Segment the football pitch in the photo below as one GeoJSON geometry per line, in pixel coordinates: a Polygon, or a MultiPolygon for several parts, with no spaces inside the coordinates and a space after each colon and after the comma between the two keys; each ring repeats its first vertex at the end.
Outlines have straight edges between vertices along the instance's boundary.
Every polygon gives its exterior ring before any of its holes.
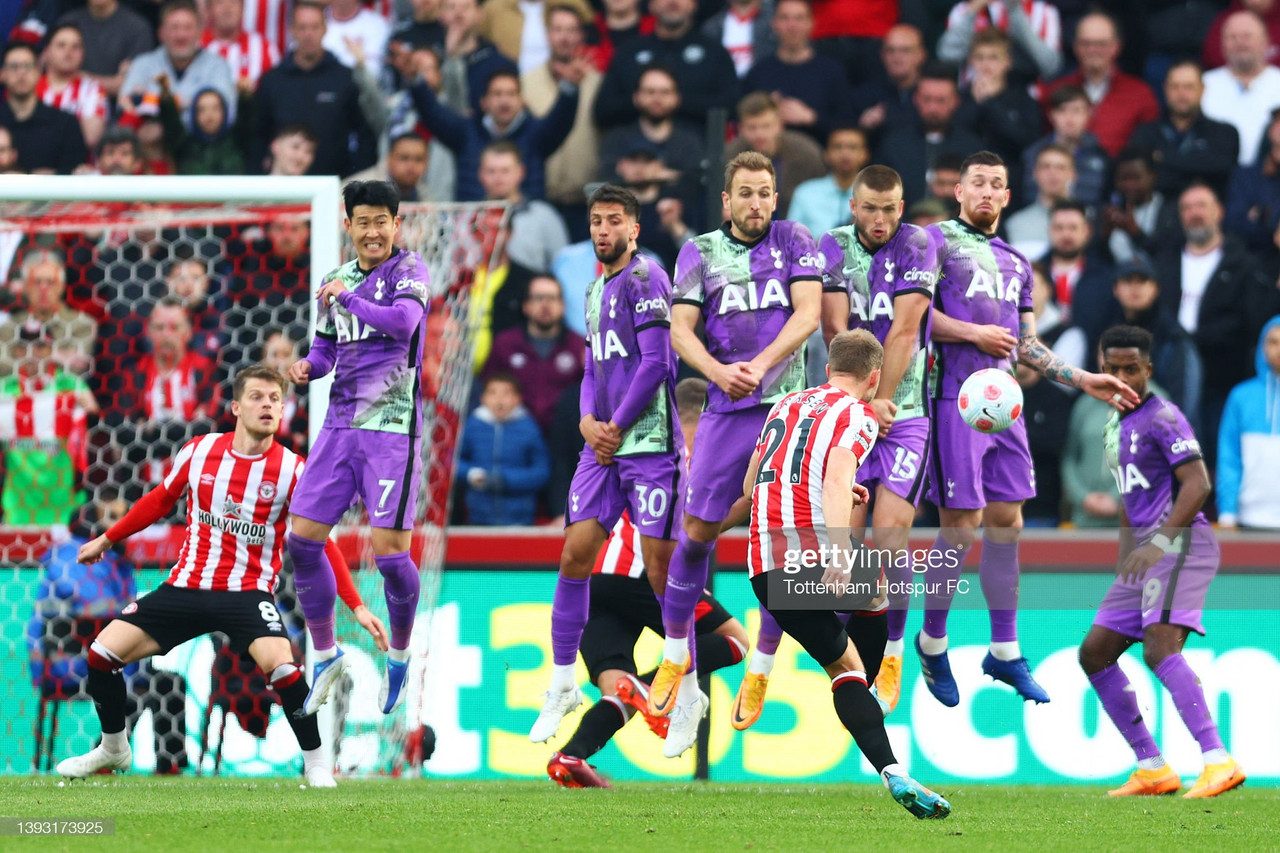
{"type": "Polygon", "coordinates": [[[337,790],[300,790],[298,780],[104,777],[59,787],[58,779],[47,776],[0,779],[0,818],[114,819],[114,836],[89,839],[62,837],[23,842],[0,839],[1,849],[212,851],[232,849],[322,852],[396,850],[497,851],[774,851],[875,848],[885,850],[1244,850],[1274,849],[1280,834],[1280,790],[1245,787],[1212,800],[1186,801],[1176,797],[1109,800],[1098,787],[970,786],[944,790],[955,810],[949,820],[915,820],[877,786],[685,785],[635,783],[613,790],[563,790],[549,782],[344,781],[337,790]]]}

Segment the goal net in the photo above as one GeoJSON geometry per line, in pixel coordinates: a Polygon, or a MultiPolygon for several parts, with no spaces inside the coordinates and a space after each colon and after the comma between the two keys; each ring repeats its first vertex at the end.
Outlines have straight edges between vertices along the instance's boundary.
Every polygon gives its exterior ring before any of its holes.
{"type": "MultiPolygon", "coordinates": [[[[100,728],[84,687],[87,642],[126,605],[163,581],[180,545],[185,506],[89,567],[74,562],[79,543],[100,533],[161,479],[178,447],[196,434],[231,429],[230,380],[241,367],[264,362],[281,369],[305,353],[313,325],[311,298],[324,274],[350,255],[343,241],[338,184],[334,179],[80,178],[20,177],[0,183],[0,508],[0,710],[0,772],[43,770],[94,745],[100,728]]],[[[400,244],[424,255],[434,290],[424,360],[424,466],[413,548],[423,579],[408,700],[397,714],[385,718],[375,706],[383,658],[338,602],[338,638],[353,658],[348,687],[322,716],[322,734],[343,772],[398,773],[417,760],[431,716],[428,640],[444,554],[456,439],[472,387],[470,289],[476,268],[492,262],[500,250],[502,208],[488,205],[405,204],[400,244]]],[[[292,775],[301,765],[295,740],[262,673],[218,636],[195,640],[126,670],[135,771],[292,775]]],[[[355,506],[335,531],[366,604],[387,620],[362,506],[355,506]]],[[[324,417],[329,379],[288,397],[278,441],[304,454],[324,417]]],[[[305,630],[287,556],[277,598],[300,656],[305,650],[305,630]]]]}

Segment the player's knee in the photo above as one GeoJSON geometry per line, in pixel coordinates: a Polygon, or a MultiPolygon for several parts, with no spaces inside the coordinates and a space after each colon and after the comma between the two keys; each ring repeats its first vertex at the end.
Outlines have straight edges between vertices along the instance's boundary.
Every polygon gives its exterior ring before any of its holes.
{"type": "Polygon", "coordinates": [[[712,523],[694,516],[686,514],[683,523],[683,529],[688,538],[702,544],[713,543],[719,535],[720,523],[712,523]]]}
{"type": "Polygon", "coordinates": [[[1178,653],[1178,649],[1162,642],[1145,641],[1143,645],[1143,660],[1147,667],[1153,671],[1167,658],[1178,653]]]}
{"type": "Polygon", "coordinates": [[[1083,671],[1088,675],[1096,674],[1111,664],[1105,652],[1087,639],[1079,648],[1078,655],[1078,661],[1083,671]]]}

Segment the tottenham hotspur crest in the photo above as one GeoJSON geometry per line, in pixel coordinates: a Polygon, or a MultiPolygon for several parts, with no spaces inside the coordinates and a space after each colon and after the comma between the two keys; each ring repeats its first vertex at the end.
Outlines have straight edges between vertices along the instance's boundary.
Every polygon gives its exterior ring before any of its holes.
{"type": "Polygon", "coordinates": [[[1137,453],[1137,446],[1139,439],[1139,432],[1135,430],[1131,431],[1130,442],[1130,454],[1134,454],[1137,453]]]}
{"type": "Polygon", "coordinates": [[[616,315],[615,306],[616,308],[617,295],[613,294],[610,298],[609,305],[609,319],[616,319],[616,315]]]}
{"type": "Polygon", "coordinates": [[[894,270],[896,266],[896,263],[891,261],[885,261],[885,267],[884,282],[894,282],[894,270]]]}
{"type": "Polygon", "coordinates": [[[770,251],[773,258],[775,268],[779,269],[783,269],[782,253],[780,249],[776,248],[771,248],[770,251]]]}

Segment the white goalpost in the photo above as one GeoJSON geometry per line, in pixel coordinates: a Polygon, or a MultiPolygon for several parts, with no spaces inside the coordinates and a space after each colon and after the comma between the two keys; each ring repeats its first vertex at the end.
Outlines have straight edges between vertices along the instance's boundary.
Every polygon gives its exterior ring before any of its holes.
{"type": "MultiPolygon", "coordinates": [[[[84,389],[90,401],[72,422],[77,433],[30,437],[73,481],[57,498],[17,494],[6,482],[0,542],[0,622],[9,624],[0,645],[12,668],[0,689],[7,716],[0,741],[0,772],[40,770],[93,744],[98,725],[83,689],[83,647],[110,610],[153,588],[165,576],[157,567],[119,578],[104,569],[95,577],[69,565],[56,546],[116,505],[137,500],[185,437],[229,426],[212,401],[229,395],[229,379],[238,368],[277,357],[281,340],[295,355],[315,334],[314,295],[326,274],[345,260],[340,183],[335,177],[72,176],[0,177],[0,270],[9,270],[4,311],[23,303],[21,277],[29,258],[52,258],[63,267],[67,304],[96,323],[90,366],[62,364],[64,386],[84,389]],[[148,313],[162,296],[183,298],[193,330],[188,350],[201,354],[211,375],[186,408],[157,414],[136,387],[135,367],[148,351],[148,313]],[[182,275],[205,277],[193,296],[182,275]]],[[[474,330],[469,294],[476,270],[495,263],[501,252],[503,204],[404,204],[400,245],[421,253],[431,272],[432,292],[424,367],[424,479],[413,544],[424,582],[407,703],[395,716],[373,713],[382,661],[339,601],[338,637],[354,655],[353,684],[325,710],[321,730],[341,772],[398,774],[421,760],[420,746],[431,719],[427,643],[442,568],[456,438],[470,394],[474,330]]],[[[260,698],[266,685],[216,642],[191,642],[129,676],[135,769],[290,773],[298,755],[280,711],[260,698]]],[[[386,616],[362,507],[355,506],[336,530],[366,605],[386,616]]],[[[281,439],[304,451],[323,423],[332,377],[325,377],[288,405],[281,439]]],[[[134,536],[123,558],[149,566],[166,565],[173,539],[163,529],[134,536]]],[[[23,436],[0,414],[0,443],[14,448],[23,436]]],[[[279,593],[287,608],[293,580],[286,576],[279,593]]],[[[302,641],[301,613],[294,605],[294,639],[302,641]]]]}

